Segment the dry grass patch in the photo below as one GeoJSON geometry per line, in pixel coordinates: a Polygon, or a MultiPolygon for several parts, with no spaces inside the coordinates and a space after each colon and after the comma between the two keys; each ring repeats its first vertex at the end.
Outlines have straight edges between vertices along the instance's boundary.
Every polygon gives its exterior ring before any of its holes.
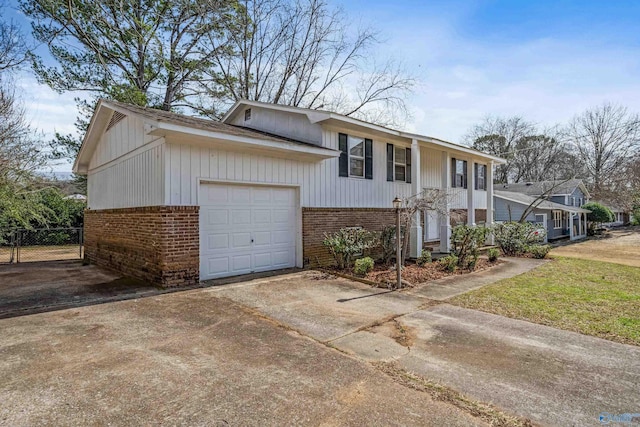
{"type": "Polygon", "coordinates": [[[448,301],[455,305],[524,320],[629,344],[640,345],[640,268],[596,261],[557,257],[550,262],[529,272],[454,298],[448,301]]]}

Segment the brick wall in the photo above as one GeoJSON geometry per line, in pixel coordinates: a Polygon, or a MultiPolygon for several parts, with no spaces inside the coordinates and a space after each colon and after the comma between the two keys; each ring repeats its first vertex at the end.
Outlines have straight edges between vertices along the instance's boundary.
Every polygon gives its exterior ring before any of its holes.
{"type": "Polygon", "coordinates": [[[381,231],[384,227],[395,225],[395,209],[377,208],[302,208],[303,257],[306,265],[314,266],[323,265],[332,265],[334,261],[328,250],[322,243],[324,239],[324,233],[331,233],[345,227],[361,227],[371,231],[381,231]]]}
{"type": "Polygon", "coordinates": [[[197,206],[153,206],[148,207],[85,211],[84,224],[85,258],[88,262],[118,271],[125,275],[135,277],[165,287],[185,286],[199,283],[199,218],[197,206]]]}

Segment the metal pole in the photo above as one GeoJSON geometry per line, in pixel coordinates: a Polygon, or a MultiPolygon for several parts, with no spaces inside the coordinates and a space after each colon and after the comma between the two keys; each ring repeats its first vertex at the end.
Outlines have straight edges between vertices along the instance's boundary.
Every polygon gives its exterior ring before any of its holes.
{"type": "Polygon", "coordinates": [[[400,229],[400,209],[396,207],[396,241],[397,245],[396,250],[396,261],[397,289],[401,289],[401,239],[400,234],[401,236],[400,229]]]}

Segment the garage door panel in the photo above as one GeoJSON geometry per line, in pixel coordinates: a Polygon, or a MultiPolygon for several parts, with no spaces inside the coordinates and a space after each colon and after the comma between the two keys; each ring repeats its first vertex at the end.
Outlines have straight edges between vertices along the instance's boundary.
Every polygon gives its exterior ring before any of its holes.
{"type": "Polygon", "coordinates": [[[225,184],[201,184],[202,203],[201,211],[201,279],[207,279],[296,266],[297,199],[295,189],[287,188],[225,184]]]}
{"type": "Polygon", "coordinates": [[[251,210],[249,209],[233,209],[232,212],[232,223],[235,224],[244,224],[246,225],[251,224],[251,210]]]}
{"type": "Polygon", "coordinates": [[[272,232],[270,231],[260,231],[252,233],[254,237],[254,241],[253,243],[255,247],[266,246],[270,246],[272,243],[272,232]]]}
{"type": "Polygon", "coordinates": [[[208,250],[229,249],[229,237],[228,233],[217,233],[215,234],[209,234],[207,237],[207,244],[206,249],[208,253],[208,250]]]}
{"type": "Polygon", "coordinates": [[[210,275],[223,275],[228,274],[229,270],[229,257],[216,257],[214,258],[206,258],[206,262],[205,264],[210,275]]]}
{"type": "Polygon", "coordinates": [[[232,245],[231,249],[245,249],[251,247],[251,233],[245,232],[238,233],[232,233],[232,245]]]}
{"type": "Polygon", "coordinates": [[[251,187],[242,187],[236,186],[231,188],[232,196],[230,201],[233,203],[239,203],[247,205],[251,203],[251,187]]]}
{"type": "Polygon", "coordinates": [[[211,225],[227,225],[229,220],[229,214],[228,210],[214,209],[206,209],[204,212],[206,219],[205,223],[211,225]]]}
{"type": "Polygon", "coordinates": [[[256,269],[260,269],[270,267],[273,265],[272,258],[272,254],[269,252],[265,252],[263,253],[258,253],[254,255],[254,266],[256,269]]]}

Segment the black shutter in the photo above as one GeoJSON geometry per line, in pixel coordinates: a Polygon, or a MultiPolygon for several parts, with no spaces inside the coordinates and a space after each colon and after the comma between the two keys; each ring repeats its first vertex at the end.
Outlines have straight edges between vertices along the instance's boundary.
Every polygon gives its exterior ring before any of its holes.
{"type": "Polygon", "coordinates": [[[394,148],[393,144],[387,144],[387,181],[393,181],[394,179],[394,148]]]}
{"type": "Polygon", "coordinates": [[[405,173],[406,183],[411,183],[411,148],[406,148],[406,169],[405,173]]]}
{"type": "Polygon", "coordinates": [[[373,179],[373,158],[372,139],[365,139],[365,179],[373,179]]]}
{"type": "Polygon", "coordinates": [[[479,189],[479,184],[478,180],[479,176],[478,172],[480,165],[476,163],[474,163],[474,189],[477,190],[479,189]]]}
{"type": "Polygon", "coordinates": [[[455,158],[452,158],[451,161],[451,169],[452,167],[451,174],[451,186],[452,188],[456,188],[456,163],[457,163],[455,158]]]}
{"type": "Polygon", "coordinates": [[[468,165],[467,161],[464,161],[463,164],[463,169],[464,173],[463,180],[463,186],[466,190],[468,186],[467,184],[468,172],[467,165],[468,167],[468,165]]]}
{"type": "Polygon", "coordinates": [[[340,133],[339,136],[339,149],[341,153],[339,159],[339,177],[348,177],[349,173],[348,172],[349,167],[348,166],[348,150],[347,135],[340,133]]]}
{"type": "Polygon", "coordinates": [[[482,165],[483,171],[483,190],[487,191],[487,165],[482,165]]]}

